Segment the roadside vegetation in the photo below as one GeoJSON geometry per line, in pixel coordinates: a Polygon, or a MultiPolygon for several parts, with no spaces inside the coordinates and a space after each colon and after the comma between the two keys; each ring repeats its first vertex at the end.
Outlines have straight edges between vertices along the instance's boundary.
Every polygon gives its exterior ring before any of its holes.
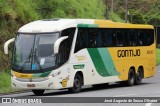
{"type": "Polygon", "coordinates": [[[11,89],[11,82],[9,73],[11,72],[8,71],[2,71],[0,74],[0,93],[5,93],[14,91],[11,89]]]}
{"type": "Polygon", "coordinates": [[[159,65],[160,65],[160,48],[157,48],[156,51],[156,64],[159,65]]]}

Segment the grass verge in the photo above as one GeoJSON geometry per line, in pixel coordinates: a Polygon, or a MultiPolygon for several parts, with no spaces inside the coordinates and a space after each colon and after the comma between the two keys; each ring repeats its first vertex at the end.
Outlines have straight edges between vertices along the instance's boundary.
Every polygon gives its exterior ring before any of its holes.
{"type": "Polygon", "coordinates": [[[160,65],[160,49],[156,49],[156,65],[160,65]]]}
{"type": "Polygon", "coordinates": [[[4,93],[11,92],[13,91],[11,87],[11,79],[8,71],[2,71],[0,74],[0,93],[4,93]]]}

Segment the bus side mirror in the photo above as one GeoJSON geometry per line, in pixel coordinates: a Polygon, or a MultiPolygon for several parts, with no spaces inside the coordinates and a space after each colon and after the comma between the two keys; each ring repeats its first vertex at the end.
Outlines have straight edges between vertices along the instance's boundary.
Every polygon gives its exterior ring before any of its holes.
{"type": "Polygon", "coordinates": [[[54,44],[54,54],[57,54],[59,51],[59,46],[61,42],[68,38],[68,36],[63,36],[65,37],[62,37],[57,40],[56,41],[54,44]]]}
{"type": "Polygon", "coordinates": [[[4,53],[7,54],[8,54],[8,45],[14,41],[16,39],[14,38],[10,39],[9,40],[5,42],[4,47],[4,53]]]}

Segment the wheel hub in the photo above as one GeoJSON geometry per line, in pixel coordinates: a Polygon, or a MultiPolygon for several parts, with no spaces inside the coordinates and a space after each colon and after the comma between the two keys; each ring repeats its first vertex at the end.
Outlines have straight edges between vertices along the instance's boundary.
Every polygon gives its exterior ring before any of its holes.
{"type": "Polygon", "coordinates": [[[74,84],[76,89],[77,88],[81,85],[80,84],[79,80],[76,79],[74,84]]]}

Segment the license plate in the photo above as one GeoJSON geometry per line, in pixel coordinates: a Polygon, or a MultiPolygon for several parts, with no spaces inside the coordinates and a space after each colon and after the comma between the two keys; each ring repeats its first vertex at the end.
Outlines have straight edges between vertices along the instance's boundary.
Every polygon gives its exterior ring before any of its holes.
{"type": "Polygon", "coordinates": [[[27,84],[27,87],[35,87],[35,84],[27,84]]]}

